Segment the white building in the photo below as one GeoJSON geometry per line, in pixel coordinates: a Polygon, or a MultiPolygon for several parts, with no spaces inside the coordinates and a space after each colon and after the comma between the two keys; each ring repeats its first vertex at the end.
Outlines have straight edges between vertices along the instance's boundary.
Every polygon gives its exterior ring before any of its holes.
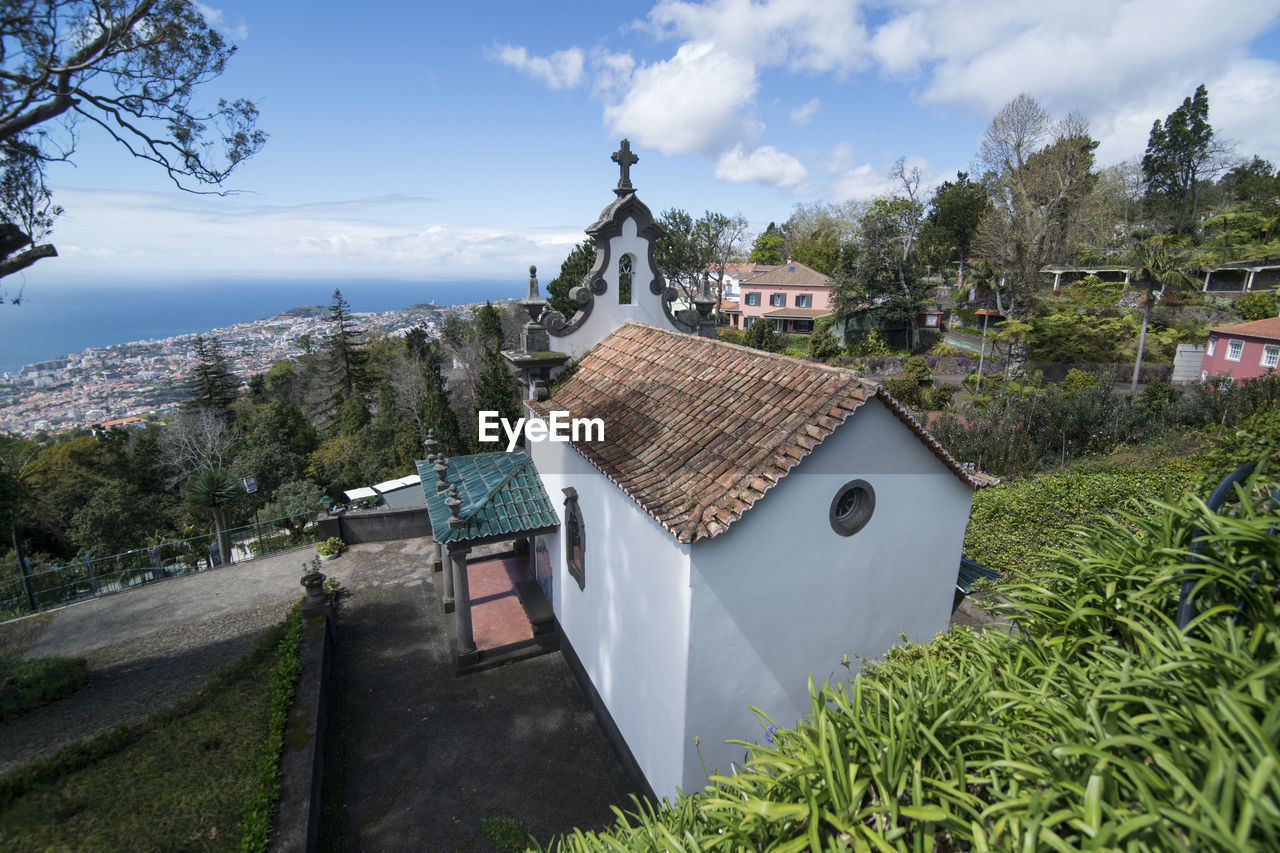
{"type": "Polygon", "coordinates": [[[552,346],[534,345],[539,325],[526,326],[525,352],[508,356],[525,370],[528,413],[546,420],[554,410],[605,422],[604,441],[530,442],[529,453],[561,526],[534,539],[537,580],[552,605],[565,654],[625,756],[660,797],[705,785],[704,770],[727,772],[744,754],[726,739],[761,740],[765,732],[748,706],[755,705],[781,724],[792,725],[809,710],[807,682],[848,677],[841,661],[880,655],[903,635],[920,642],[947,628],[973,488],[995,481],[960,465],[883,390],[864,384],[851,372],[716,341],[705,312],[671,311],[672,294],[652,264],[652,242],[660,234],[648,208],[635,196],[624,165],[616,199],[587,231],[597,239],[597,263],[575,295],[581,306],[573,318],[547,317],[552,346]],[[572,374],[549,395],[536,379],[547,376],[547,349],[579,357],[572,374]],[[618,258],[629,254],[634,277],[630,304],[618,302],[618,258]]]}

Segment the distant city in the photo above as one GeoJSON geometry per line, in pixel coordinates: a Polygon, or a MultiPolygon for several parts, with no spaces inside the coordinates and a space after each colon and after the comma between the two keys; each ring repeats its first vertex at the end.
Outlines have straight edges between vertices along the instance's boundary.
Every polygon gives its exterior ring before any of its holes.
{"type": "MultiPolygon", "coordinates": [[[[143,340],[107,347],[91,348],[59,358],[25,365],[20,371],[0,374],[0,433],[27,435],[43,432],[53,433],[98,425],[106,427],[136,423],[179,406],[188,395],[186,386],[196,362],[194,333],[161,339],[143,340]]],[[[206,338],[217,337],[237,373],[245,380],[268,369],[273,363],[301,354],[297,341],[307,333],[318,342],[327,333],[328,309],[308,305],[267,319],[239,323],[202,332],[206,338]]],[[[424,326],[429,336],[437,337],[441,316],[450,311],[469,310],[469,305],[446,307],[428,303],[394,311],[354,314],[364,330],[401,336],[415,326],[424,326]]]]}

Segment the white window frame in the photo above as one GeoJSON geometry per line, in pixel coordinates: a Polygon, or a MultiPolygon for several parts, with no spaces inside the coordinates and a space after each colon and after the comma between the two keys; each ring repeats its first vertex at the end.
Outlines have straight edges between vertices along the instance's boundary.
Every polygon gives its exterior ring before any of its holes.
{"type": "Polygon", "coordinates": [[[1215,353],[1217,338],[1216,336],[1211,336],[1208,341],[1207,348],[1207,355],[1212,357],[1215,353]]]}
{"type": "Polygon", "coordinates": [[[807,308],[812,307],[812,294],[796,294],[794,302],[794,307],[803,308],[807,308]]]}
{"type": "Polygon", "coordinates": [[[745,306],[760,306],[760,298],[761,294],[758,292],[749,292],[744,295],[745,306]]]}
{"type": "Polygon", "coordinates": [[[1240,339],[1228,339],[1227,351],[1224,356],[1225,361],[1239,362],[1242,358],[1244,346],[1244,341],[1240,339]]]}
{"type": "Polygon", "coordinates": [[[786,303],[786,295],[784,291],[783,293],[770,293],[769,302],[770,307],[785,307],[786,303]]]}
{"type": "Polygon", "coordinates": [[[1273,368],[1280,364],[1280,345],[1271,344],[1269,345],[1264,345],[1262,355],[1260,361],[1260,366],[1269,368],[1273,368]]]}

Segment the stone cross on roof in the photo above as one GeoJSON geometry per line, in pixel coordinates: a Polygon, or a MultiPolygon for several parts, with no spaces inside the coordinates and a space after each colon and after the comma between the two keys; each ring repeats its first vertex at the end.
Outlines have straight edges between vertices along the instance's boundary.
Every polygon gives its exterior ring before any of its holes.
{"type": "Polygon", "coordinates": [[[620,166],[620,179],[614,191],[620,195],[631,192],[633,188],[629,176],[629,167],[638,162],[639,157],[630,151],[629,140],[623,138],[620,143],[620,149],[611,155],[611,160],[620,166]]]}

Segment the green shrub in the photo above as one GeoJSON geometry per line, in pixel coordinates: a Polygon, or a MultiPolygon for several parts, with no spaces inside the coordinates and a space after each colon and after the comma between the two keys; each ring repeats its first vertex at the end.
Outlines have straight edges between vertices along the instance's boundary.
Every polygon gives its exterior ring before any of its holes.
{"type": "Polygon", "coordinates": [[[69,696],[83,685],[86,675],[86,661],[81,658],[39,658],[26,660],[0,659],[0,721],[8,720],[32,709],[69,696]]]}
{"type": "Polygon", "coordinates": [[[752,322],[743,339],[742,343],[747,346],[766,351],[777,351],[779,344],[774,333],[772,322],[758,317],[752,322]]]}
{"type": "Polygon", "coordinates": [[[1062,385],[1064,393],[1070,396],[1098,386],[1098,379],[1094,374],[1071,367],[1064,379],[1062,385]]]}
{"type": "Polygon", "coordinates": [[[1280,605],[1270,592],[1280,583],[1280,537],[1270,533],[1280,516],[1248,512],[1233,520],[1210,514],[1192,497],[1082,530],[1071,552],[1056,557],[1061,576],[1002,589],[1009,601],[999,611],[1017,632],[956,630],[922,649],[898,651],[848,684],[811,688],[811,713],[791,729],[762,717],[761,743],[743,743],[748,759],[733,777],[715,776],[699,795],[677,797],[659,809],[640,807],[602,834],[574,832],[557,849],[570,851],[765,850],[953,851],[1270,849],[1280,834],[1280,715],[1275,712],[1276,661],[1280,655],[1280,605]],[[1190,530],[1204,528],[1202,616],[1186,634],[1173,624],[1178,595],[1190,558],[1190,530]],[[1245,617],[1239,626],[1230,618],[1241,595],[1245,617]]]}
{"type": "Polygon", "coordinates": [[[887,341],[876,330],[871,330],[847,343],[847,354],[853,357],[867,357],[886,356],[891,353],[891,349],[887,341]]]}
{"type": "Polygon", "coordinates": [[[300,606],[295,605],[286,621],[283,635],[277,647],[275,665],[268,690],[271,696],[269,729],[258,760],[258,784],[250,794],[240,824],[241,836],[241,849],[250,853],[260,853],[267,850],[275,820],[275,809],[280,795],[281,775],[281,758],[284,746],[284,731],[293,703],[296,686],[301,669],[299,654],[301,642],[302,615],[300,606]]]}
{"type": "Polygon", "coordinates": [[[744,341],[745,332],[737,329],[721,327],[717,329],[717,335],[719,339],[727,342],[742,345],[744,341]]]}
{"type": "Polygon", "coordinates": [[[340,537],[329,537],[329,538],[317,543],[315,547],[316,553],[321,556],[330,556],[339,554],[345,548],[345,544],[340,537]]]}
{"type": "Polygon", "coordinates": [[[841,354],[841,346],[833,334],[825,329],[816,330],[809,336],[808,347],[808,355],[810,359],[824,362],[841,354]]]}
{"type": "Polygon", "coordinates": [[[1247,294],[1232,304],[1231,310],[1246,321],[1253,321],[1266,319],[1277,316],[1277,294],[1273,291],[1255,291],[1247,294]]]}
{"type": "Polygon", "coordinates": [[[525,824],[515,819],[498,816],[482,818],[482,828],[486,839],[498,853],[521,853],[530,847],[536,845],[536,841],[525,824]]]}

